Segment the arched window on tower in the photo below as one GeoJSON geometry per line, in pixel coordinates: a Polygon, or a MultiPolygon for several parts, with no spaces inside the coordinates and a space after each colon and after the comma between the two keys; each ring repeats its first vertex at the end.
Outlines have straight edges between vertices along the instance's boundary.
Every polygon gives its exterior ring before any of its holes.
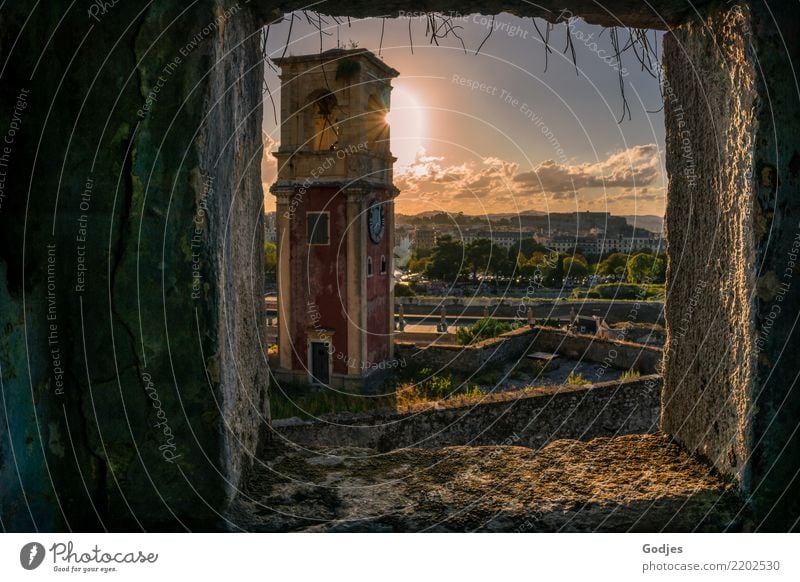
{"type": "Polygon", "coordinates": [[[335,149],[338,143],[340,128],[339,116],[340,112],[337,99],[332,92],[321,89],[312,93],[309,98],[307,131],[308,133],[306,145],[313,150],[328,150],[335,149]]]}
{"type": "Polygon", "coordinates": [[[385,255],[381,255],[380,262],[380,273],[383,275],[387,273],[387,263],[385,255]]]}

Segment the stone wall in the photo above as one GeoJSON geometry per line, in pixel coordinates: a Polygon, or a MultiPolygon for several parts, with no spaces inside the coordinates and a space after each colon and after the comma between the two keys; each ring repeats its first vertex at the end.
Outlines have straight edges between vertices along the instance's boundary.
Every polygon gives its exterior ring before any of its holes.
{"type": "Polygon", "coordinates": [[[743,414],[748,406],[753,363],[752,295],[754,290],[752,192],[749,176],[752,158],[754,88],[752,67],[746,56],[746,40],[742,32],[742,20],[732,11],[709,18],[705,23],[688,25],[665,38],[665,113],[667,129],[667,167],[670,177],[665,226],[669,233],[668,296],[666,308],[667,332],[663,428],[692,450],[708,458],[718,469],[742,477],[748,446],[749,419],[743,414]]]}
{"type": "Polygon", "coordinates": [[[317,421],[277,420],[272,424],[279,436],[289,442],[308,447],[350,446],[372,448],[384,451],[406,447],[420,447],[431,448],[455,445],[490,445],[507,444],[539,448],[554,440],[565,438],[585,440],[597,437],[656,432],[659,424],[661,379],[657,374],[630,381],[601,383],[592,386],[560,387],[545,395],[531,395],[524,393],[498,393],[473,404],[436,408],[404,413],[357,415],[329,415],[317,421]]]}
{"type": "Polygon", "coordinates": [[[574,311],[578,315],[589,317],[596,315],[611,324],[619,322],[635,321],[645,323],[663,323],[664,303],[655,301],[595,301],[591,300],[569,301],[540,301],[535,298],[466,298],[402,297],[395,300],[396,308],[402,304],[405,316],[414,315],[430,316],[434,321],[439,322],[441,306],[445,306],[449,320],[462,316],[482,317],[487,306],[492,317],[512,317],[526,319],[529,306],[532,310],[535,319],[566,318],[574,311]]]}
{"type": "MultiPolygon", "coordinates": [[[[438,342],[434,344],[421,347],[410,341],[400,341],[395,343],[395,357],[406,364],[419,368],[430,368],[435,371],[457,370],[461,373],[473,373],[479,370],[503,365],[514,362],[530,351],[539,351],[553,353],[576,360],[604,364],[608,367],[626,370],[633,369],[645,374],[661,373],[662,349],[627,342],[601,339],[591,335],[573,334],[554,328],[534,328],[524,327],[470,346],[465,346],[438,342]]],[[[403,338],[410,338],[415,334],[403,334],[403,338]]]]}
{"type": "Polygon", "coordinates": [[[662,427],[690,450],[703,456],[721,471],[735,477],[753,504],[761,529],[799,527],[794,518],[800,511],[800,483],[796,477],[800,447],[797,420],[800,415],[800,400],[796,388],[798,365],[791,342],[800,301],[800,286],[795,279],[800,235],[800,126],[797,82],[800,47],[800,6],[794,3],[753,2],[721,9],[700,22],[683,25],[664,38],[667,169],[670,175],[667,203],[668,258],[666,319],[667,327],[662,427]]]}
{"type": "Polygon", "coordinates": [[[539,351],[556,353],[577,360],[604,364],[609,367],[626,370],[632,369],[645,374],[656,374],[661,373],[663,352],[659,348],[628,342],[599,338],[595,336],[582,334],[571,334],[558,329],[546,328],[537,328],[532,349],[539,351]]]}
{"type": "MultiPolygon", "coordinates": [[[[519,358],[528,350],[534,337],[533,330],[526,327],[510,331],[496,338],[492,338],[469,346],[455,344],[437,343],[421,347],[412,342],[395,342],[395,358],[417,368],[431,368],[435,371],[454,369],[466,373],[471,373],[489,366],[503,365],[519,358]]],[[[405,334],[406,338],[412,334],[405,334]]]]}
{"type": "Polygon", "coordinates": [[[143,6],[119,2],[95,20],[66,1],[54,0],[26,19],[32,6],[19,3],[4,9],[0,29],[0,59],[8,63],[0,87],[3,132],[22,95],[26,101],[7,178],[0,222],[0,360],[3,400],[14,412],[0,416],[0,509],[4,529],[31,531],[213,528],[230,499],[252,452],[266,411],[266,365],[260,349],[259,326],[263,325],[260,157],[262,63],[253,13],[234,2],[201,0],[188,9],[173,2],[143,6]]]}

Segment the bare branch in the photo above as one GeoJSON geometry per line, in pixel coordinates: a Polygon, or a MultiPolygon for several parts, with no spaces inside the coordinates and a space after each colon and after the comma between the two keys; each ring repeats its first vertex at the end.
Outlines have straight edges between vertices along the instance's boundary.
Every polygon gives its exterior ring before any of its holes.
{"type": "Polygon", "coordinates": [[[481,49],[488,40],[492,34],[494,30],[495,15],[492,15],[492,19],[490,25],[489,31],[483,40],[475,51],[475,56],[479,53],[481,49]]]}

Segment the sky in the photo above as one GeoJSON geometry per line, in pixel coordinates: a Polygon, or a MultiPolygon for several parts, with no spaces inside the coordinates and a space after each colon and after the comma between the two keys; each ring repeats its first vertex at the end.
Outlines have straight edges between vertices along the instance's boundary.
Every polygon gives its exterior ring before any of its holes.
{"type": "MultiPolygon", "coordinates": [[[[433,46],[426,37],[426,20],[420,17],[385,19],[383,29],[380,18],[323,23],[322,49],[354,46],[369,49],[400,72],[391,94],[391,149],[396,158],[395,185],[402,191],[396,200],[396,212],[408,214],[436,210],[481,215],[485,213],[603,211],[618,215],[664,215],[666,176],[664,169],[664,126],[659,81],[642,68],[632,51],[623,52],[621,68],[630,112],[620,124],[623,108],[618,72],[609,32],[576,19],[569,22],[578,70],[566,48],[566,24],[557,25],[549,36],[549,53],[530,18],[523,19],[504,13],[495,17],[478,15],[460,16],[452,20],[465,44],[452,36],[433,46]]],[[[269,152],[277,147],[280,131],[269,99],[265,97],[264,126],[266,145],[261,169],[265,192],[276,176],[276,164],[269,152]]],[[[319,53],[320,33],[305,17],[296,16],[286,55],[319,53]]],[[[289,30],[288,19],[269,28],[267,51],[272,58],[282,55],[289,30]]],[[[268,67],[266,80],[277,105],[280,97],[278,74],[268,67]]],[[[660,54],[661,33],[650,32],[650,37],[660,54]]],[[[274,210],[275,198],[267,193],[265,200],[267,210],[274,210]]],[[[537,20],[539,30],[545,34],[545,21],[537,20]]],[[[627,32],[621,31],[621,43],[627,42],[627,32]]]]}

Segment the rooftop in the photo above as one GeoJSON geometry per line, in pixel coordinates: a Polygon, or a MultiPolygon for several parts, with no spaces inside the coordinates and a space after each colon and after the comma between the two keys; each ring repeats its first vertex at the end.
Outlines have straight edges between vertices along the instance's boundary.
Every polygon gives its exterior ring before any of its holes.
{"type": "Polygon", "coordinates": [[[391,67],[369,50],[361,48],[354,49],[330,49],[320,53],[284,57],[272,59],[275,64],[280,67],[299,63],[322,62],[331,62],[353,57],[364,58],[389,77],[397,77],[400,73],[391,67]]]}

